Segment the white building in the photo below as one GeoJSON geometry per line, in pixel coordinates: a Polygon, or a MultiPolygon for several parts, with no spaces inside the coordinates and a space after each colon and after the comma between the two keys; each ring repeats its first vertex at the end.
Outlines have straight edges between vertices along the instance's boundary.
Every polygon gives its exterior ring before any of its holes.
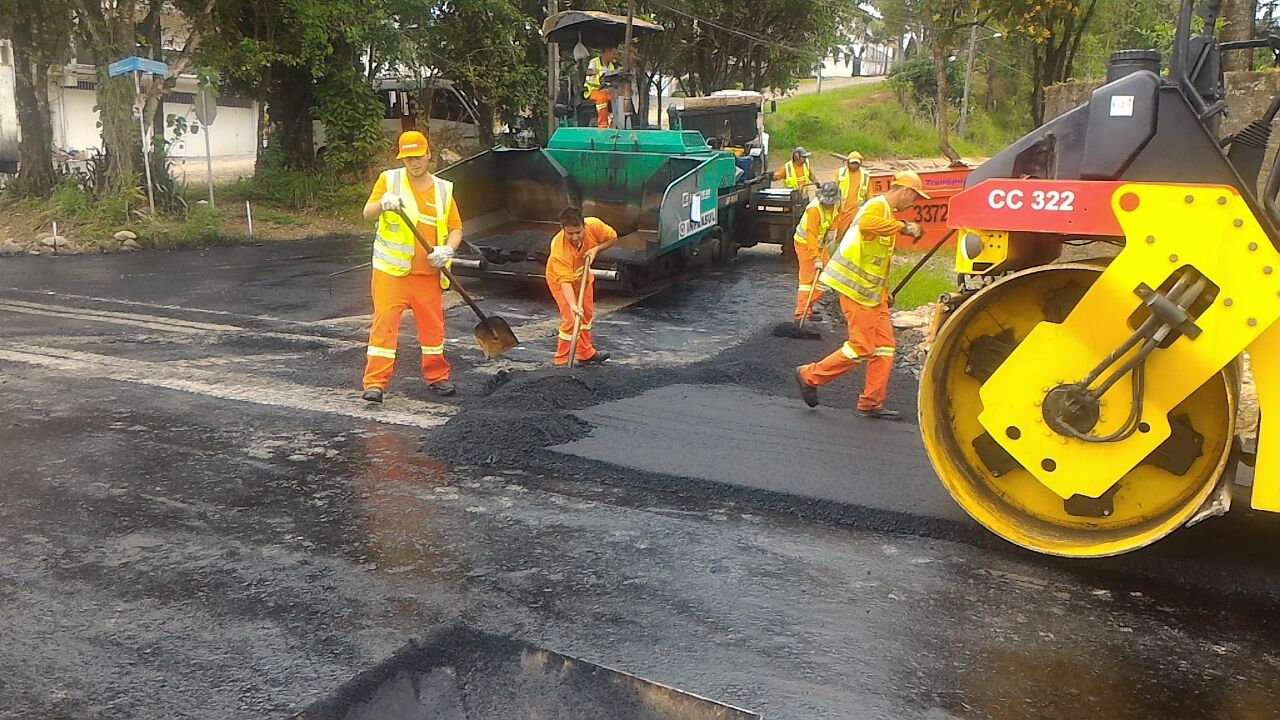
{"type": "MultiPolygon", "coordinates": [[[[51,69],[48,91],[54,148],[65,151],[95,152],[102,149],[96,93],[97,75],[95,66],[73,62],[51,69]]],[[[224,94],[218,98],[216,118],[210,127],[211,154],[215,156],[242,156],[255,154],[258,123],[258,104],[252,100],[224,94]]],[[[19,138],[14,100],[14,72],[11,46],[7,40],[0,40],[0,172],[11,153],[16,163],[16,143],[19,138]]],[[[189,126],[199,126],[195,112],[197,80],[193,74],[177,77],[176,85],[164,97],[164,115],[185,118],[189,126]]],[[[205,152],[204,137],[189,132],[179,140],[166,121],[166,139],[170,140],[169,155],[176,158],[203,156],[205,152]]]]}

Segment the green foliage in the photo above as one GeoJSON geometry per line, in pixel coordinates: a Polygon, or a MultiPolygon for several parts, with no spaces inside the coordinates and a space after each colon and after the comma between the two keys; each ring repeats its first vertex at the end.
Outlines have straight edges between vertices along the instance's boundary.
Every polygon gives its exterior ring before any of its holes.
{"type": "Polygon", "coordinates": [[[199,205],[190,210],[184,222],[176,228],[172,235],[167,238],[169,245],[180,247],[196,246],[222,243],[227,240],[221,233],[219,227],[219,218],[216,210],[206,205],[199,205]]]}
{"type": "Polygon", "coordinates": [[[337,170],[364,167],[388,146],[388,139],[380,122],[383,115],[382,104],[375,91],[352,65],[332,71],[319,81],[316,90],[315,118],[324,123],[326,130],[326,151],[324,161],[327,166],[337,170]]]}
{"type": "MultiPolygon", "coordinates": [[[[938,81],[932,61],[927,58],[918,57],[899,64],[892,69],[888,77],[889,85],[899,91],[904,99],[915,106],[931,106],[936,104],[938,81]]],[[[962,98],[964,78],[964,66],[959,60],[947,62],[946,67],[949,100],[958,103],[962,98]]]]}
{"type": "MultiPolygon", "coordinates": [[[[926,111],[904,110],[885,86],[868,85],[797,97],[779,104],[778,113],[766,115],[766,128],[770,134],[770,148],[787,148],[800,144],[814,151],[844,153],[855,148],[868,157],[879,158],[937,157],[938,152],[936,135],[932,125],[934,118],[926,111]]],[[[965,156],[988,156],[1018,137],[1025,129],[1010,117],[992,116],[979,108],[970,111],[968,139],[956,141],[956,148],[965,156]]]]}
{"type": "Polygon", "coordinates": [[[87,218],[90,213],[88,198],[74,177],[69,177],[64,179],[56,186],[50,199],[50,206],[64,217],[82,219],[87,218]]]}
{"type": "Polygon", "coordinates": [[[266,210],[258,210],[255,217],[260,221],[272,223],[277,225],[294,226],[302,226],[306,224],[304,221],[294,216],[284,213],[266,210]]]}
{"type": "MultiPolygon", "coordinates": [[[[954,291],[957,287],[954,273],[950,271],[953,256],[945,250],[940,250],[931,260],[922,267],[905,287],[895,296],[894,309],[899,310],[911,310],[926,304],[936,302],[943,293],[954,291]]],[[[922,253],[900,253],[898,257],[901,263],[896,262],[890,277],[890,286],[894,288],[918,261],[922,253]]]]}
{"type": "Polygon", "coordinates": [[[330,171],[313,174],[276,168],[260,172],[252,178],[233,182],[223,187],[221,195],[229,201],[262,203],[270,206],[300,210],[318,211],[332,217],[359,220],[374,179],[363,176],[340,175],[330,171]]]}

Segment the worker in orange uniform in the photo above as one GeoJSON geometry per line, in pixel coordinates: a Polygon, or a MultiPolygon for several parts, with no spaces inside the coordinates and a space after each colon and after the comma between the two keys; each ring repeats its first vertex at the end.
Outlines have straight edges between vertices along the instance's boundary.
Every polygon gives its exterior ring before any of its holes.
{"type": "Polygon", "coordinates": [[[841,195],[841,202],[836,227],[837,237],[843,237],[857,212],[870,197],[870,174],[862,169],[863,156],[858,151],[852,151],[846,157],[844,166],[838,171],[836,179],[841,195]]]}
{"type": "Polygon", "coordinates": [[[789,189],[798,189],[804,191],[806,187],[814,182],[808,159],[812,154],[803,147],[798,145],[792,152],[791,160],[773,174],[773,180],[782,180],[785,187],[789,189]]]}
{"type": "Polygon", "coordinates": [[[796,376],[802,399],[811,407],[818,405],[817,388],[830,382],[862,363],[867,365],[865,384],[857,405],[857,415],[879,419],[897,419],[900,413],[883,407],[894,359],[896,344],[889,312],[892,300],[888,286],[896,235],[900,232],[918,240],[924,233],[917,223],[898,221],[894,213],[910,208],[920,199],[929,199],[919,176],[913,172],[897,173],[887,193],[866,201],[819,277],[822,283],[838,292],[842,311],[847,321],[849,340],[825,358],[817,362],[797,367],[796,376]]]}
{"type": "Polygon", "coordinates": [[[597,127],[602,128],[610,128],[611,108],[613,95],[610,90],[602,88],[603,74],[617,71],[617,47],[610,47],[602,50],[599,56],[594,58],[588,63],[584,85],[584,96],[594,102],[597,112],[597,127]]]}
{"type": "Polygon", "coordinates": [[[400,134],[398,159],[403,160],[403,167],[382,172],[363,210],[364,219],[378,221],[372,252],[372,293],[374,308],[363,384],[365,400],[381,404],[395,364],[401,315],[406,308],[412,310],[417,326],[422,356],[421,369],[430,389],[440,396],[451,396],[457,391],[450,379],[450,367],[444,356],[444,322],[442,292],[449,284],[438,268],[449,266],[462,238],[462,222],[454,199],[452,184],[433,175],[427,167],[431,156],[427,139],[421,132],[409,131],[400,134]],[[432,245],[429,253],[418,248],[411,230],[395,210],[401,209],[413,220],[422,236],[432,245]]]}
{"type": "Polygon", "coordinates": [[[823,291],[821,284],[815,285],[818,274],[825,264],[824,246],[830,244],[830,237],[834,236],[841,191],[835,182],[826,182],[819,187],[816,199],[810,202],[796,228],[793,240],[798,266],[798,282],[794,318],[796,322],[808,317],[823,291]]]}
{"type": "Polygon", "coordinates": [[[559,366],[568,364],[573,332],[576,318],[581,318],[576,355],[578,363],[602,363],[609,358],[609,353],[597,350],[593,345],[591,327],[594,314],[594,279],[589,270],[597,255],[613,245],[618,239],[617,231],[596,217],[584,217],[581,209],[571,206],[562,211],[560,218],[562,228],[552,240],[545,275],[550,292],[560,311],[561,321],[554,363],[559,366]],[[586,284],[581,307],[578,303],[579,288],[585,274],[586,284]]]}

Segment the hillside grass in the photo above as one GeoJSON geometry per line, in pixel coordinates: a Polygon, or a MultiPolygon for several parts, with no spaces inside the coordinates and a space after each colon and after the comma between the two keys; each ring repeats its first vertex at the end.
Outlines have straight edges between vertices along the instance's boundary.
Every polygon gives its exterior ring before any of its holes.
{"type": "MultiPolygon", "coordinates": [[[[800,96],[778,103],[778,112],[766,115],[765,124],[770,136],[770,145],[784,154],[787,148],[802,145],[811,151],[844,153],[856,149],[869,159],[904,159],[939,157],[935,128],[930,117],[906,110],[899,104],[893,90],[883,82],[800,96]]],[[[1026,132],[1015,115],[1008,114],[995,116],[974,108],[969,115],[967,138],[962,140],[952,137],[953,147],[963,156],[990,156],[1026,132]]]]}

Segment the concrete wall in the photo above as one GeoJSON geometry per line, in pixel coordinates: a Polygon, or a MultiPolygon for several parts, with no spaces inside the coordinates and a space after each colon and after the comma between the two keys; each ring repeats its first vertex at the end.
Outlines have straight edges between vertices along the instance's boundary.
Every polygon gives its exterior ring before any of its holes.
{"type": "MultiPolygon", "coordinates": [[[[50,103],[55,146],[67,149],[86,150],[92,148],[101,148],[101,137],[96,109],[96,94],[94,90],[54,86],[50,91],[50,103]]],[[[210,133],[212,156],[254,155],[257,124],[257,106],[237,107],[220,105],[210,133]]],[[[202,157],[205,153],[204,136],[187,134],[181,142],[170,146],[171,157],[202,157]]],[[[198,125],[192,103],[164,102],[164,114],[187,118],[187,123],[198,125]]],[[[172,132],[166,130],[166,138],[172,141],[174,137],[172,132]]]]}
{"type": "MultiPolygon", "coordinates": [[[[1223,135],[1236,132],[1265,112],[1271,101],[1280,90],[1280,72],[1239,71],[1226,73],[1226,92],[1229,113],[1222,125],[1223,135]]],[[[1065,83],[1048,88],[1046,92],[1046,118],[1053,118],[1087,102],[1092,91],[1103,83],[1099,81],[1065,83]]],[[[1265,182],[1272,161],[1280,144],[1280,128],[1273,127],[1273,132],[1264,164],[1261,181],[1265,182]]]]}

